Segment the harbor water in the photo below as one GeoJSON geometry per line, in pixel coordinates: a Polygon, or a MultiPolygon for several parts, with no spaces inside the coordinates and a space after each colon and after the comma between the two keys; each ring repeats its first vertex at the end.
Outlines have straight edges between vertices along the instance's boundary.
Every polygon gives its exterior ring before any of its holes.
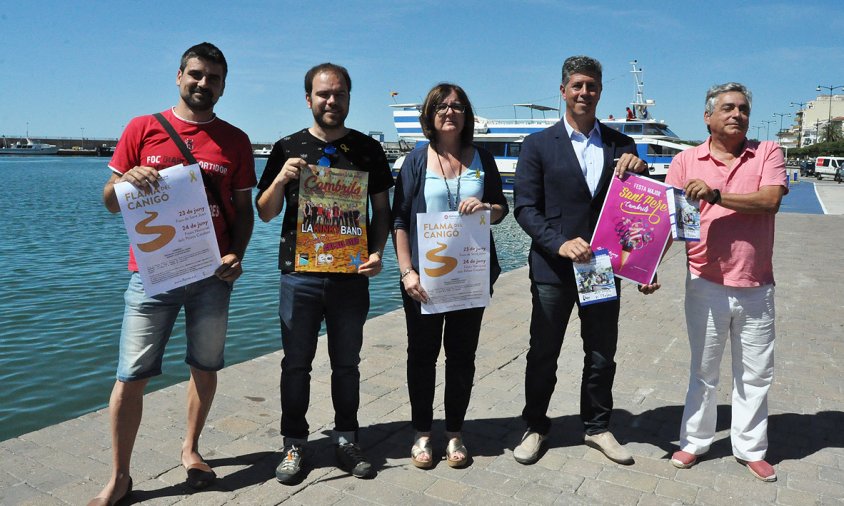
{"type": "MultiPolygon", "coordinates": [[[[0,441],[5,440],[106,406],[114,378],[124,293],[129,277],[127,269],[128,241],[119,215],[112,215],[102,206],[101,189],[109,175],[106,158],[68,157],[13,157],[0,159],[0,174],[5,182],[5,195],[0,206],[0,220],[5,231],[0,247],[3,270],[0,294],[0,441]]],[[[231,304],[226,356],[227,365],[242,362],[279,349],[277,252],[281,219],[265,224],[256,218],[254,233],[244,263],[244,273],[235,286],[231,304]]],[[[384,272],[371,280],[371,317],[399,308],[398,268],[388,243],[384,272]]],[[[510,215],[493,230],[504,271],[525,265],[529,241],[510,215]]],[[[167,349],[162,374],[149,382],[149,392],[187,379],[183,318],[179,318],[167,349]]],[[[255,160],[259,177],[267,160],[255,160]]]]}

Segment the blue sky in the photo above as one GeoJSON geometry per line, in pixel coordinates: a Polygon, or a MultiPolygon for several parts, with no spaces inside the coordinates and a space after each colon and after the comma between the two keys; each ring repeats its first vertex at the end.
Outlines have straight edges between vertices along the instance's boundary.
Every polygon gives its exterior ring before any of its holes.
{"type": "Polygon", "coordinates": [[[176,103],[175,77],[180,55],[189,45],[206,40],[220,46],[230,63],[226,91],[216,108],[217,114],[246,131],[254,142],[269,142],[312,123],[304,101],[303,76],[310,66],[327,60],[347,66],[353,79],[351,110],[347,125],[362,131],[382,130],[388,140],[396,138],[390,111],[390,92],[396,90],[398,102],[420,102],[430,87],[440,81],[453,81],[465,87],[480,117],[513,118],[512,103],[531,102],[557,106],[561,61],[572,54],[589,54],[604,65],[604,89],[598,116],[622,115],[634,92],[629,61],[636,58],[644,71],[646,96],[657,101],[651,115],[664,120],[684,139],[704,139],[706,134],[702,119],[704,91],[712,84],[733,80],[745,83],[754,93],[751,125],[769,125],[772,138],[780,122],[773,112],[793,112],[788,103],[816,98],[816,85],[844,85],[844,38],[840,27],[844,8],[840,0],[772,2],[754,1],[638,1],[634,2],[529,0],[405,1],[362,0],[302,2],[210,1],[1,1],[0,6],[0,135],[24,135],[28,123],[31,137],[69,136],[116,137],[131,117],[162,110],[176,103]]]}

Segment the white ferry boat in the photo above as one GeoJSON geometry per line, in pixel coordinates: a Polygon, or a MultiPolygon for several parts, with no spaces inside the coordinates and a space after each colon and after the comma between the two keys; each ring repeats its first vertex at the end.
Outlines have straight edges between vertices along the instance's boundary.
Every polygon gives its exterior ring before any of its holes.
{"type": "MultiPolygon", "coordinates": [[[[655,105],[654,100],[644,98],[644,86],[641,69],[635,60],[631,62],[636,87],[635,96],[626,118],[602,118],[602,123],[633,138],[637,145],[638,156],[648,164],[650,177],[664,179],[673,156],[691,146],[680,142],[680,138],[667,127],[666,122],[652,119],[648,108],[655,105]]],[[[514,116],[517,108],[527,108],[531,114],[542,113],[542,118],[498,120],[475,116],[474,142],[494,154],[502,178],[505,191],[512,191],[521,143],[527,135],[547,128],[559,121],[559,109],[540,104],[514,104],[514,116]],[[552,119],[544,117],[550,110],[556,114],[552,119]]],[[[428,142],[423,134],[419,120],[421,104],[392,104],[394,122],[399,138],[412,146],[428,142]]],[[[397,175],[404,160],[404,155],[393,164],[393,174],[397,175]]]]}
{"type": "Polygon", "coordinates": [[[19,141],[7,146],[5,136],[3,139],[3,146],[0,146],[0,155],[13,155],[17,156],[38,155],[56,155],[58,152],[58,148],[56,145],[34,142],[28,138],[25,139],[25,143],[19,141]]]}

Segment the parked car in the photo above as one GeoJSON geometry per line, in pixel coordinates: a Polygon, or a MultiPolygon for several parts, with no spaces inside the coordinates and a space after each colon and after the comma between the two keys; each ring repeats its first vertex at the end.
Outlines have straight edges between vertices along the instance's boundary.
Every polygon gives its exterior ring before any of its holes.
{"type": "Polygon", "coordinates": [[[806,176],[810,176],[814,175],[814,162],[810,160],[804,160],[799,163],[800,171],[800,175],[805,177],[806,176]]]}

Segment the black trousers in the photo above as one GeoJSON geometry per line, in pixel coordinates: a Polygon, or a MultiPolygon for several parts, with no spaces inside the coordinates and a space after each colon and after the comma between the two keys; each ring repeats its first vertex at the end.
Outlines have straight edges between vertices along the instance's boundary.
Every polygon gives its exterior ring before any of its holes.
{"type": "Polygon", "coordinates": [[[446,430],[452,432],[461,431],[471,395],[475,370],[475,359],[484,308],[474,308],[429,315],[421,314],[421,304],[410,297],[402,286],[401,290],[406,319],[408,341],[407,378],[412,415],[412,425],[417,432],[429,432],[432,426],[434,393],[436,381],[436,364],[441,347],[445,347],[445,397],[444,401],[446,430]]]}
{"type": "MultiPolygon", "coordinates": [[[[531,282],[532,310],[530,329],[530,349],[528,353],[525,380],[526,403],[522,416],[529,430],[544,434],[548,433],[551,422],[547,415],[550,400],[555,388],[557,363],[568,321],[573,307],[577,304],[581,324],[584,359],[580,397],[580,414],[586,433],[592,435],[607,431],[613,406],[612,389],[616,367],[614,360],[617,345],[620,299],[584,306],[579,306],[575,283],[551,284],[531,282]]],[[[619,293],[619,284],[616,278],[616,289],[619,293]]]]}

